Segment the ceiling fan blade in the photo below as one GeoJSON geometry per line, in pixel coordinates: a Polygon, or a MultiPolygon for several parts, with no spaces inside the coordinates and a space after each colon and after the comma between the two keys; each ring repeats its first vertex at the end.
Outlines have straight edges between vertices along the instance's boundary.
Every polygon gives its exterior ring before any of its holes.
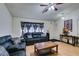
{"type": "Polygon", "coordinates": [[[40,6],[49,6],[47,5],[41,4],[40,6]]]}
{"type": "Polygon", "coordinates": [[[54,7],[55,9],[53,10],[57,11],[58,9],[54,7]]]}
{"type": "Polygon", "coordinates": [[[50,2],[42,12],[43,13],[47,12],[49,8],[54,4],[51,3],[50,2]]]}
{"type": "Polygon", "coordinates": [[[45,9],[41,12],[44,13],[48,11],[48,9],[45,9]]]}
{"type": "Polygon", "coordinates": [[[64,3],[56,3],[56,5],[59,5],[64,3]]]}
{"type": "Polygon", "coordinates": [[[48,10],[52,5],[50,3],[49,6],[48,4],[42,12],[43,13],[47,12],[48,10]]]}

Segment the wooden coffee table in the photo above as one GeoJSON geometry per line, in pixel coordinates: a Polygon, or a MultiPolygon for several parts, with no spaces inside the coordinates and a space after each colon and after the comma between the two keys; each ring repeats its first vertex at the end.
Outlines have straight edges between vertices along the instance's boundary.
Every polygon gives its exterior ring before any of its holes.
{"type": "Polygon", "coordinates": [[[53,51],[57,53],[58,53],[58,44],[54,43],[54,42],[49,41],[47,42],[38,43],[34,44],[34,46],[35,54],[40,55],[40,53],[43,53],[40,51],[44,50],[42,51],[46,50],[49,50],[49,52],[52,52],[52,48],[56,48],[57,49],[53,51]]]}

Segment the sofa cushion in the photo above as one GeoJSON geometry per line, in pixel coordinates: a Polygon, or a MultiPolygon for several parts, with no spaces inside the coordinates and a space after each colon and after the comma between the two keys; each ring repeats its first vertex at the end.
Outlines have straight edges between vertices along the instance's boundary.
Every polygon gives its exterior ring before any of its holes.
{"type": "Polygon", "coordinates": [[[40,38],[42,36],[38,34],[36,34],[32,36],[34,37],[32,38],[40,38]]]}
{"type": "Polygon", "coordinates": [[[40,37],[46,37],[46,34],[44,33],[40,35],[42,36],[40,37]]]}
{"type": "Polygon", "coordinates": [[[0,44],[1,44],[5,43],[6,39],[4,37],[0,37],[0,44]]]}
{"type": "Polygon", "coordinates": [[[14,47],[20,50],[25,49],[26,45],[26,43],[20,43],[15,45],[14,46],[14,47]]]}

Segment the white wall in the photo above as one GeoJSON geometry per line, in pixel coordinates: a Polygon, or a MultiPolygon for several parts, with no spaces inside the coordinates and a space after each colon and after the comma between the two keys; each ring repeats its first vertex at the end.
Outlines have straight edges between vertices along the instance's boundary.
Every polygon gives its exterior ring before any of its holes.
{"type": "Polygon", "coordinates": [[[59,40],[60,36],[60,34],[62,34],[64,26],[64,20],[67,20],[72,19],[72,24],[73,28],[72,26],[72,32],[68,33],[71,35],[75,35],[76,37],[78,33],[77,29],[79,28],[77,28],[78,24],[77,26],[78,21],[77,23],[78,19],[77,15],[73,13],[74,14],[65,15],[65,19],[59,19],[55,22],[54,26],[55,24],[54,28],[55,27],[54,31],[55,29],[54,33],[55,31],[54,38],[59,40]]]}
{"type": "Polygon", "coordinates": [[[50,39],[53,39],[53,22],[44,20],[31,19],[18,17],[13,17],[13,22],[12,20],[13,24],[12,23],[13,27],[12,26],[13,31],[12,29],[13,37],[17,37],[21,36],[22,32],[21,34],[21,26],[20,22],[22,21],[29,22],[43,22],[44,23],[44,27],[45,33],[48,29],[50,33],[50,39]]]}
{"type": "Polygon", "coordinates": [[[12,34],[12,30],[11,32],[12,28],[11,29],[12,26],[12,19],[10,13],[9,14],[7,7],[6,9],[5,5],[0,3],[0,36],[9,35],[7,34],[12,34]]]}

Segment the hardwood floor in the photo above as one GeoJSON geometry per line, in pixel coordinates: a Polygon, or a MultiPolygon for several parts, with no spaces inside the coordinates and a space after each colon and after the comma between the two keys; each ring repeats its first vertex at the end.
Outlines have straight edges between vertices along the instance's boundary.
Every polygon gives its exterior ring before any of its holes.
{"type": "MultiPolygon", "coordinates": [[[[62,42],[54,42],[58,44],[58,54],[50,54],[47,56],[79,56],[79,47],[76,47],[62,42]]],[[[34,45],[29,45],[31,46],[27,46],[26,49],[26,54],[31,56],[35,56],[34,53],[34,45]]]]}

